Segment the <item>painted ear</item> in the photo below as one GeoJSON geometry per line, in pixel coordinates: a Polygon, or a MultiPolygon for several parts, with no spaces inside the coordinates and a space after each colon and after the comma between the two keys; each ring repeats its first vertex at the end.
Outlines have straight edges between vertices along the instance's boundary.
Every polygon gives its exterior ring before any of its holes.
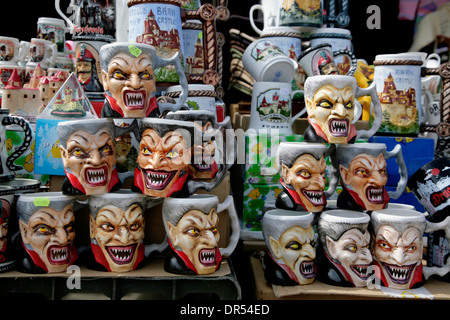
{"type": "Polygon", "coordinates": [[[176,247],[177,245],[177,230],[176,228],[171,222],[167,221],[167,233],[170,240],[173,246],[176,247]]]}
{"type": "Polygon", "coordinates": [[[349,170],[344,167],[345,166],[339,165],[339,170],[341,178],[344,183],[345,184],[349,184],[347,183],[348,179],[348,172],[349,170]]]}
{"type": "Polygon", "coordinates": [[[283,180],[286,184],[290,184],[290,181],[288,177],[289,169],[285,164],[281,164],[281,175],[283,180]]]}
{"type": "Polygon", "coordinates": [[[281,258],[281,254],[279,248],[278,241],[276,240],[271,236],[269,236],[269,242],[271,249],[271,251],[277,259],[279,259],[281,258]]]}
{"type": "Polygon", "coordinates": [[[90,232],[90,237],[91,239],[95,238],[95,235],[96,227],[94,218],[93,218],[91,214],[89,218],[90,232]]]}
{"type": "Polygon", "coordinates": [[[310,118],[313,117],[314,113],[314,109],[313,100],[311,98],[307,97],[305,97],[305,106],[307,113],[310,118]]]}
{"type": "Polygon", "coordinates": [[[20,232],[22,236],[22,240],[24,244],[26,244],[30,243],[30,242],[27,236],[27,229],[28,227],[26,223],[19,219],[19,226],[20,232]]]}
{"type": "Polygon", "coordinates": [[[61,156],[63,163],[63,165],[66,169],[69,166],[68,161],[68,153],[66,149],[60,145],[59,147],[60,149],[61,156]]]}
{"type": "Polygon", "coordinates": [[[331,239],[331,238],[327,236],[326,239],[326,244],[328,252],[331,258],[336,258],[337,254],[337,250],[335,241],[331,239]]]}
{"type": "Polygon", "coordinates": [[[103,70],[101,70],[101,79],[100,79],[102,83],[104,90],[104,91],[108,91],[109,90],[108,87],[108,76],[107,72],[106,72],[103,70]]]}

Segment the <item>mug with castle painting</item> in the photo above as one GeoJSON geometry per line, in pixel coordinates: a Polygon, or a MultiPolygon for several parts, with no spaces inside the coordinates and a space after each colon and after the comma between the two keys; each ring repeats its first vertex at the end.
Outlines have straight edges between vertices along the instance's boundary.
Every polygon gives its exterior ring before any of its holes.
{"type": "Polygon", "coordinates": [[[390,54],[376,55],[374,63],[375,68],[374,75],[374,82],[376,85],[376,89],[382,108],[383,113],[382,122],[378,132],[382,134],[389,135],[417,136],[420,130],[420,125],[423,120],[421,101],[421,69],[423,62],[420,55],[411,53],[402,53],[398,54],[390,54]]]}

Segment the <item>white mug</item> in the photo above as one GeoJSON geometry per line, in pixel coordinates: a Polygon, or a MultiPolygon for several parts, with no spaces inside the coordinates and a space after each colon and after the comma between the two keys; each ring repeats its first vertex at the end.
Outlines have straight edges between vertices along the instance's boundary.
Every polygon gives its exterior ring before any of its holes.
{"type": "Polygon", "coordinates": [[[266,81],[291,83],[293,79],[298,66],[297,62],[290,58],[276,45],[272,41],[265,39],[260,39],[251,43],[244,52],[242,59],[244,67],[252,76],[257,81],[266,81]]]}
{"type": "Polygon", "coordinates": [[[24,60],[28,51],[28,43],[12,37],[8,37],[0,36],[0,61],[4,63],[13,64],[15,65],[24,60]]]}
{"type": "Polygon", "coordinates": [[[303,109],[294,116],[292,116],[291,103],[293,97],[295,93],[304,91],[299,90],[291,91],[292,85],[291,83],[277,82],[254,82],[253,87],[253,92],[251,106],[251,113],[250,117],[249,130],[271,130],[276,129],[281,134],[293,134],[292,127],[294,120],[301,116],[306,112],[305,108],[303,109]]]}
{"type": "Polygon", "coordinates": [[[57,51],[57,45],[50,41],[36,38],[32,38],[30,44],[27,66],[32,66],[36,67],[39,63],[42,69],[47,69],[55,65],[56,59],[58,54],[57,51]]]}
{"type": "Polygon", "coordinates": [[[269,27],[274,27],[279,25],[279,0],[261,0],[261,4],[256,4],[251,7],[249,13],[249,17],[250,23],[254,31],[260,35],[261,35],[263,31],[265,29],[269,27]],[[257,27],[254,20],[254,11],[261,11],[263,15],[263,30],[257,27]]]}
{"type": "Polygon", "coordinates": [[[40,17],[37,22],[37,37],[41,39],[48,40],[57,45],[58,52],[64,53],[65,49],[65,38],[66,40],[65,34],[67,30],[66,25],[64,20],[55,18],[40,17]]]}

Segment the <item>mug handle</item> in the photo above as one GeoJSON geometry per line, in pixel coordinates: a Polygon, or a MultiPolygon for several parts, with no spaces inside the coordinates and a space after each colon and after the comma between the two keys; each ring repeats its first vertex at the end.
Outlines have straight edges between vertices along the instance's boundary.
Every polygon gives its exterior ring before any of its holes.
{"type": "Polygon", "coordinates": [[[55,65],[58,54],[57,49],[57,45],[53,43],[49,46],[51,47],[48,49],[51,53],[50,52],[50,57],[47,58],[47,63],[48,61],[49,67],[50,67],[55,65]]]}
{"type": "Polygon", "coordinates": [[[421,113],[422,111],[422,116],[420,120],[420,124],[425,124],[428,120],[427,111],[428,109],[432,109],[433,99],[434,101],[432,94],[428,89],[422,88],[422,92],[425,97],[425,100],[426,102],[422,104],[422,108],[421,113]]]}
{"type": "Polygon", "coordinates": [[[386,151],[386,160],[394,156],[396,157],[396,161],[399,167],[400,180],[399,181],[396,189],[395,192],[391,191],[388,192],[390,198],[395,199],[399,198],[404,191],[406,187],[408,179],[408,174],[406,165],[403,156],[401,146],[400,144],[397,144],[392,151],[386,151]]]}
{"type": "Polygon", "coordinates": [[[17,171],[22,169],[24,167],[13,164],[18,158],[28,150],[32,142],[33,138],[33,131],[30,123],[23,118],[14,116],[7,115],[3,119],[1,124],[5,126],[10,125],[18,125],[24,131],[25,135],[23,143],[9,156],[7,158],[6,163],[8,168],[12,171],[17,171]]]}
{"type": "Polygon", "coordinates": [[[349,76],[353,76],[355,73],[357,69],[357,59],[355,55],[354,55],[352,51],[346,49],[343,49],[333,52],[333,55],[335,58],[339,56],[343,56],[344,55],[349,57],[351,61],[351,65],[346,75],[349,76]]]}
{"type": "Polygon", "coordinates": [[[260,4],[255,4],[250,8],[249,15],[249,20],[252,27],[255,32],[260,35],[262,34],[262,30],[259,29],[254,22],[253,15],[255,10],[259,10],[263,11],[263,6],[260,4]]]}
{"type": "Polygon", "coordinates": [[[156,61],[154,68],[158,68],[163,67],[169,65],[174,65],[177,73],[179,77],[179,83],[181,87],[181,93],[179,99],[177,103],[158,103],[158,107],[161,114],[167,111],[172,111],[174,112],[178,110],[183,107],[188,97],[188,82],[183,68],[180,61],[180,53],[176,52],[171,58],[165,59],[160,57],[156,54],[154,57],[156,61]]]}
{"type": "Polygon", "coordinates": [[[231,233],[228,246],[225,248],[219,248],[220,252],[223,257],[227,257],[231,255],[235,249],[238,243],[240,236],[240,226],[239,222],[235,208],[233,198],[230,194],[224,201],[218,205],[217,213],[227,210],[230,220],[231,229],[231,233]]]}
{"type": "Polygon", "coordinates": [[[30,43],[25,41],[20,41],[19,46],[18,57],[18,61],[24,61],[29,51],[30,43]]]}
{"type": "MultiPolygon", "coordinates": [[[[222,144],[225,148],[225,150],[222,148],[221,152],[223,152],[223,158],[222,156],[223,161],[226,161],[222,164],[227,168],[227,170],[231,168],[231,167],[234,163],[236,159],[237,154],[236,149],[236,143],[234,143],[237,137],[233,136],[233,143],[229,140],[225,130],[225,135],[224,133],[222,140],[226,143],[222,144]],[[235,149],[233,153],[233,157],[232,159],[228,159],[227,154],[227,150],[230,150],[234,145],[235,149]]],[[[216,123],[221,127],[226,129],[224,130],[232,129],[231,119],[230,116],[226,116],[224,120],[222,122],[216,123]]]]}
{"type": "Polygon", "coordinates": [[[378,130],[381,125],[382,121],[382,108],[378,96],[376,89],[376,83],[374,82],[367,88],[362,88],[357,86],[356,89],[356,95],[355,93],[356,98],[366,95],[370,95],[371,99],[371,103],[373,103],[373,108],[375,112],[375,118],[372,124],[372,127],[368,130],[358,130],[356,139],[363,138],[369,138],[373,136],[378,130]]]}
{"type": "MultiPolygon", "coordinates": [[[[445,232],[447,241],[450,241],[450,217],[448,217],[441,222],[437,223],[433,223],[426,220],[426,227],[425,232],[428,233],[439,230],[444,230],[445,232]]],[[[445,266],[440,267],[434,266],[436,267],[431,267],[423,266],[423,275],[427,280],[430,276],[435,275],[444,276],[450,272],[450,259],[447,259],[447,262],[445,266]]]]}
{"type": "Polygon", "coordinates": [[[324,155],[325,158],[329,156],[331,157],[331,162],[332,162],[330,175],[331,173],[331,179],[330,179],[328,188],[324,193],[326,198],[328,198],[333,194],[336,189],[339,179],[339,170],[332,164],[335,163],[334,159],[333,159],[335,154],[336,146],[335,144],[330,144],[326,151],[324,155]]]}
{"type": "MultiPolygon", "coordinates": [[[[60,6],[60,0],[55,0],[55,8],[57,12],[66,22],[70,33],[73,34],[75,33],[75,26],[71,20],[61,11],[60,6]]],[[[71,0],[71,3],[69,4],[69,8],[75,6],[75,0],[71,0]]]]}

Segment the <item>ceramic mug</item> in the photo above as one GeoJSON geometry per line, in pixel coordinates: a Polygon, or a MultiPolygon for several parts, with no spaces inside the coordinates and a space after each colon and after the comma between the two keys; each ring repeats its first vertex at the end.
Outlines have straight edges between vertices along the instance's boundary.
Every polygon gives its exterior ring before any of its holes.
{"type": "MultiPolygon", "coordinates": [[[[204,110],[212,112],[217,115],[216,104],[216,94],[215,89],[213,85],[197,84],[188,84],[188,96],[185,103],[183,107],[188,109],[195,110],[204,110]]],[[[182,87],[179,85],[168,87],[165,96],[172,98],[178,103],[180,96],[182,92],[182,87]]]]}
{"type": "Polygon", "coordinates": [[[276,206],[283,209],[312,212],[317,213],[323,211],[327,203],[327,198],[334,193],[338,180],[338,172],[332,166],[329,179],[328,188],[326,188],[326,171],[327,167],[326,160],[335,150],[334,144],[329,145],[314,143],[290,142],[281,142],[278,147],[277,152],[276,159],[278,170],[280,174],[280,180],[283,190],[276,198],[276,206]]]}
{"type": "Polygon", "coordinates": [[[187,198],[165,198],[162,207],[162,214],[164,226],[171,249],[166,257],[164,268],[167,272],[179,274],[192,275],[198,274],[201,275],[213,273],[219,269],[223,258],[228,257],[232,254],[239,240],[240,230],[239,221],[236,213],[232,196],[227,196],[225,200],[220,204],[217,196],[209,194],[194,194],[187,198]],[[231,231],[228,245],[225,247],[219,247],[220,232],[219,231],[219,218],[218,214],[226,209],[230,219],[231,231]]]}
{"type": "Polygon", "coordinates": [[[14,179],[14,172],[22,169],[23,167],[14,163],[20,156],[29,150],[33,139],[33,131],[30,123],[23,118],[9,115],[9,109],[0,109],[0,181],[9,181],[14,179]],[[24,134],[23,142],[13,153],[8,156],[8,153],[6,143],[6,129],[8,125],[13,125],[23,130],[24,134]]]}
{"type": "Polygon", "coordinates": [[[26,68],[22,66],[16,65],[10,63],[4,62],[0,62],[0,83],[1,89],[9,84],[9,80],[12,80],[11,76],[16,69],[18,76],[21,82],[21,86],[24,83],[25,77],[26,68]]]}
{"type": "Polygon", "coordinates": [[[373,64],[375,66],[373,83],[376,83],[376,88],[382,108],[384,114],[386,114],[378,131],[385,134],[399,136],[416,136],[420,131],[420,125],[425,121],[421,104],[421,71],[423,63],[421,55],[412,53],[402,53],[400,54],[385,54],[376,56],[373,64]]]}
{"type": "MultiPolygon", "coordinates": [[[[330,44],[333,52],[337,52],[343,50],[347,50],[350,52],[354,52],[354,48],[352,42],[352,36],[350,30],[345,29],[341,28],[331,28],[324,27],[318,28],[312,32],[311,31],[310,40],[311,48],[324,43],[330,44]]],[[[347,55],[338,55],[340,56],[335,56],[334,60],[340,74],[347,74],[352,66],[352,62],[351,58],[347,55]]]]}
{"type": "Polygon", "coordinates": [[[325,283],[332,285],[346,287],[366,287],[370,274],[370,266],[372,262],[372,256],[369,248],[370,242],[370,233],[368,229],[370,218],[368,214],[356,211],[335,209],[322,212],[319,218],[317,228],[319,239],[319,245],[317,257],[318,271],[317,279],[325,283]]]}
{"type": "Polygon", "coordinates": [[[279,26],[294,26],[301,27],[305,30],[313,30],[322,26],[323,22],[323,14],[322,1],[318,0],[315,0],[306,2],[298,1],[279,1],[280,5],[279,12],[279,26]]]}
{"type": "Polygon", "coordinates": [[[446,157],[438,157],[424,165],[409,177],[407,185],[412,192],[428,213],[433,221],[442,221],[448,214],[450,207],[450,160],[446,157]]]}
{"type": "Polygon", "coordinates": [[[102,80],[99,50],[106,43],[97,41],[92,41],[90,42],[77,42],[75,48],[75,58],[74,71],[77,76],[77,79],[88,97],[91,96],[95,97],[100,96],[104,99],[104,89],[101,81],[102,80]]]}
{"type": "Polygon", "coordinates": [[[243,54],[242,59],[244,67],[252,76],[256,82],[278,82],[291,83],[293,79],[298,66],[298,64],[285,54],[282,49],[269,40],[264,38],[253,41],[250,45],[248,45],[243,54]]]}
{"type": "Polygon", "coordinates": [[[11,37],[0,36],[0,61],[10,64],[18,65],[19,62],[23,62],[28,52],[29,47],[27,42],[21,41],[19,39],[11,37]]]}
{"type": "Polygon", "coordinates": [[[189,165],[191,162],[194,146],[200,143],[202,135],[201,130],[197,128],[193,122],[172,120],[159,118],[145,118],[140,120],[139,127],[139,131],[136,136],[139,143],[139,147],[134,176],[133,190],[155,197],[185,196],[189,194],[188,185],[196,182],[188,179],[189,165]]]}
{"type": "Polygon", "coordinates": [[[16,240],[21,242],[16,244],[16,264],[19,271],[30,273],[50,273],[65,272],[70,265],[74,264],[78,257],[77,251],[75,245],[75,212],[83,205],[76,201],[76,197],[63,195],[61,192],[48,192],[44,193],[33,193],[21,194],[17,200],[16,207],[19,223],[20,237],[16,240]]]}
{"type": "Polygon", "coordinates": [[[320,75],[337,75],[341,73],[335,60],[338,57],[345,56],[350,66],[344,69],[349,70],[343,75],[353,76],[357,68],[357,60],[351,51],[344,49],[336,51],[333,51],[331,44],[326,43],[322,43],[311,47],[302,52],[298,59],[298,63],[305,72],[308,77],[320,75]]]}
{"type": "Polygon", "coordinates": [[[261,0],[261,3],[252,5],[249,12],[249,18],[250,24],[254,31],[260,36],[266,28],[279,26],[279,0],[261,0]],[[263,16],[263,28],[262,30],[257,27],[255,23],[254,15],[256,11],[261,11],[263,16]]]}
{"type": "Polygon", "coordinates": [[[342,188],[337,200],[337,204],[339,208],[345,208],[360,211],[371,211],[384,209],[388,204],[390,198],[395,199],[399,198],[405,189],[408,179],[408,174],[402,152],[401,145],[397,144],[393,150],[389,151],[384,143],[357,143],[355,144],[342,144],[337,146],[336,151],[332,158],[333,165],[339,173],[341,182],[342,188]],[[395,191],[387,191],[385,187],[388,179],[386,160],[395,156],[399,169],[400,180],[399,180],[395,191]]]}
{"type": "Polygon", "coordinates": [[[181,108],[184,104],[188,96],[188,83],[178,54],[173,55],[171,58],[166,59],[159,56],[153,46],[146,44],[138,43],[117,42],[105,45],[100,50],[100,57],[102,72],[102,81],[105,92],[106,100],[101,112],[101,117],[126,117],[141,118],[158,115],[168,111],[175,111],[181,108]],[[156,93],[156,86],[155,69],[169,65],[174,65],[182,90],[179,101],[175,104],[171,103],[157,103],[155,95],[156,93]]]}
{"type": "Polygon", "coordinates": [[[57,49],[59,53],[65,53],[65,41],[66,25],[64,20],[55,18],[44,17],[40,17],[37,22],[37,38],[41,39],[48,40],[57,45],[57,49]]]}
{"type": "Polygon", "coordinates": [[[116,0],[112,0],[104,2],[96,2],[92,3],[88,2],[78,2],[70,3],[68,10],[73,13],[69,19],[62,11],[60,5],[60,0],[55,0],[55,8],[59,15],[64,19],[67,24],[69,32],[72,34],[72,40],[77,41],[99,41],[112,42],[116,40],[116,16],[121,16],[120,12],[116,12],[116,0]]]}
{"type": "Polygon", "coordinates": [[[0,252],[0,273],[12,270],[15,264],[15,260],[13,252],[11,232],[10,224],[12,223],[12,207],[14,204],[14,197],[15,189],[12,187],[4,186],[0,186],[0,252]]]}
{"type": "Polygon", "coordinates": [[[88,119],[84,120],[63,121],[58,123],[57,132],[59,140],[59,145],[66,178],[63,183],[62,190],[64,194],[73,195],[83,194],[88,195],[102,194],[116,190],[121,186],[116,167],[116,159],[115,138],[123,135],[135,129],[137,125],[136,119],[132,125],[125,127],[120,127],[115,125],[113,119],[88,119]]]}
{"type": "Polygon", "coordinates": [[[235,161],[229,162],[226,152],[234,146],[234,141],[228,140],[225,130],[232,129],[230,116],[226,118],[223,122],[216,122],[216,114],[210,111],[198,110],[180,110],[175,112],[170,112],[166,114],[165,118],[181,121],[192,121],[202,132],[202,139],[201,144],[196,145],[191,162],[189,166],[189,174],[192,180],[205,181],[205,189],[209,189],[208,182],[214,178],[214,186],[222,181],[227,171],[235,161]]]}
{"type": "Polygon", "coordinates": [[[281,134],[293,134],[292,128],[294,121],[306,112],[305,108],[293,116],[292,115],[292,99],[296,93],[303,93],[303,90],[291,90],[292,86],[291,82],[254,82],[252,95],[250,119],[249,125],[247,131],[261,130],[261,129],[270,131],[277,130],[281,134]]]}
{"type": "Polygon", "coordinates": [[[47,69],[54,66],[58,55],[57,50],[57,45],[52,42],[51,41],[37,38],[32,38],[30,43],[27,66],[35,67],[39,64],[42,69],[47,69]]]}
{"type": "Polygon", "coordinates": [[[158,199],[145,196],[127,189],[120,190],[100,195],[91,195],[88,200],[90,212],[89,224],[90,228],[90,245],[93,258],[87,267],[98,270],[106,270],[112,272],[127,272],[137,269],[142,266],[145,258],[145,216],[146,210],[150,209],[158,203],[158,199]]]}
{"type": "Polygon", "coordinates": [[[358,139],[363,138],[370,138],[377,132],[382,120],[381,106],[376,93],[375,85],[365,88],[359,88],[355,78],[350,76],[336,75],[320,75],[308,77],[305,82],[304,90],[306,113],[307,111],[309,126],[305,131],[304,136],[304,142],[314,142],[337,143],[341,144],[352,143],[358,139]],[[356,99],[366,95],[370,95],[373,104],[374,116],[375,118],[369,130],[356,130],[353,124],[360,118],[362,108],[356,99]]]}
{"type": "Polygon", "coordinates": [[[448,216],[443,222],[437,223],[432,223],[428,221],[423,213],[414,210],[402,209],[386,209],[372,212],[371,217],[372,251],[375,276],[379,280],[381,285],[394,289],[403,290],[420,287],[426,279],[435,274],[444,275],[450,271],[450,261],[442,267],[430,267],[422,265],[423,251],[423,239],[424,233],[434,232],[440,230],[446,231],[448,241],[450,233],[450,219],[448,216]]]}
{"type": "Polygon", "coordinates": [[[314,217],[312,213],[308,212],[296,212],[291,210],[273,209],[264,213],[262,220],[262,231],[267,250],[264,256],[264,275],[266,280],[272,284],[284,286],[303,285],[310,284],[315,280],[317,272],[316,257],[316,251],[314,239],[314,232],[312,224],[314,217]]]}

